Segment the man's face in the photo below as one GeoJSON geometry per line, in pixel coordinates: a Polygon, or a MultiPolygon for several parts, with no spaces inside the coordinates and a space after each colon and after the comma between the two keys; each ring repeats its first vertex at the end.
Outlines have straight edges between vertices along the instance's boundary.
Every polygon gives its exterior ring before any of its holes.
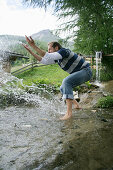
{"type": "Polygon", "coordinates": [[[58,47],[57,46],[54,48],[53,49],[52,44],[49,44],[48,47],[48,53],[52,53],[58,51],[58,47]]]}

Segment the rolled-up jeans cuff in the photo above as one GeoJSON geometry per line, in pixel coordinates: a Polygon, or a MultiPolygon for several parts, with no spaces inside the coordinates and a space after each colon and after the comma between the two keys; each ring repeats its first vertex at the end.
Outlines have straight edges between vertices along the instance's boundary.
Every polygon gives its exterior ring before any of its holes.
{"type": "Polygon", "coordinates": [[[71,94],[63,94],[62,100],[63,98],[63,100],[68,99],[74,99],[74,96],[71,94]]]}

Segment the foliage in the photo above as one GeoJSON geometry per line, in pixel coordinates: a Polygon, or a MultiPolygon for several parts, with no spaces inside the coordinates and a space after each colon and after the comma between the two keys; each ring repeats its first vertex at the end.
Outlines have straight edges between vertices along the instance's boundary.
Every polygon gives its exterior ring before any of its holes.
{"type": "Polygon", "coordinates": [[[89,87],[87,88],[91,88],[91,84],[90,81],[87,81],[85,84],[89,87]]]}
{"type": "Polygon", "coordinates": [[[97,104],[97,107],[104,108],[112,108],[113,106],[113,97],[112,96],[108,96],[106,97],[100,98],[97,104]]]}
{"type": "MultiPolygon", "coordinates": [[[[103,64],[101,69],[100,69],[100,80],[101,82],[109,81],[109,80],[113,80],[113,74],[111,70],[109,70],[109,68],[107,69],[107,67],[104,66],[103,64]],[[108,70],[109,70],[109,71],[108,70]]],[[[92,69],[93,76],[92,76],[92,81],[95,81],[96,78],[96,69],[92,69]]],[[[108,66],[109,67],[109,66],[108,66]]]]}
{"type": "Polygon", "coordinates": [[[75,41],[75,46],[76,50],[78,50],[82,53],[91,54],[96,52],[94,51],[102,51],[107,54],[113,52],[112,48],[112,44],[113,38],[112,40],[113,35],[112,26],[112,10],[110,4],[108,4],[108,1],[97,1],[99,2],[93,1],[94,2],[90,5],[90,9],[88,6],[86,14],[85,10],[81,12],[80,16],[79,14],[78,27],[80,28],[77,32],[77,37],[75,41]]]}
{"type": "MultiPolygon", "coordinates": [[[[109,72],[108,69],[103,65],[101,69],[100,70],[100,81],[103,82],[111,80],[113,80],[113,74],[110,70],[109,72]]],[[[96,77],[96,70],[94,69],[92,69],[93,77],[92,75],[92,80],[95,81],[96,77]]],[[[109,67],[109,66],[108,65],[108,67],[109,67]]]]}
{"type": "Polygon", "coordinates": [[[104,70],[104,73],[108,75],[111,81],[112,79],[113,81],[113,56],[103,56],[102,61],[104,67],[105,65],[103,72],[104,70]]]}

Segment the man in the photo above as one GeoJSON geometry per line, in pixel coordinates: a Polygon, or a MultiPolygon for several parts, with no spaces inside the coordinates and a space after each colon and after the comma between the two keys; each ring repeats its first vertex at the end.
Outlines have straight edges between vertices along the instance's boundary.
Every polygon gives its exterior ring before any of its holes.
{"type": "Polygon", "coordinates": [[[58,63],[58,64],[62,69],[70,74],[69,76],[68,76],[64,79],[60,88],[61,94],[62,92],[63,97],[66,101],[67,106],[67,110],[66,114],[62,117],[61,116],[61,120],[66,120],[72,117],[72,104],[74,104],[75,108],[79,109],[80,107],[76,100],[74,100],[73,93],[73,88],[85,82],[90,80],[92,75],[91,69],[89,63],[88,63],[80,56],[79,56],[70,50],[68,49],[62,48],[62,46],[57,42],[50,42],[48,45],[48,52],[46,52],[41,49],[37,46],[32,38],[33,37],[29,37],[25,36],[28,43],[38,54],[35,54],[28,45],[24,44],[23,45],[40,63],[45,64],[51,64],[58,63]]]}

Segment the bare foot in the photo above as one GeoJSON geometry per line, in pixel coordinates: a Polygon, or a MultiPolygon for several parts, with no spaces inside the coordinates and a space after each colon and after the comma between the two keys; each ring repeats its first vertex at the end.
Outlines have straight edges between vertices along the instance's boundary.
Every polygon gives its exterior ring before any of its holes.
{"type": "Polygon", "coordinates": [[[75,106],[77,107],[73,107],[76,109],[81,109],[81,106],[75,106]]]}
{"type": "Polygon", "coordinates": [[[65,114],[64,116],[59,119],[62,120],[66,120],[72,117],[72,114],[68,115],[70,114],[65,114]]]}
{"type": "Polygon", "coordinates": [[[76,100],[73,100],[74,108],[77,109],[81,109],[81,108],[76,100]]]}

